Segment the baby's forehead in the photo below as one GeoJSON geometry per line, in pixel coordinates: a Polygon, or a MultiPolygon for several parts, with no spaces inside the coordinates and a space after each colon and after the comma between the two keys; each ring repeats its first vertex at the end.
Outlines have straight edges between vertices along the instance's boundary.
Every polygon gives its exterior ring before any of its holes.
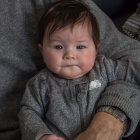
{"type": "Polygon", "coordinates": [[[93,41],[91,30],[90,31],[89,26],[81,24],[80,25],[78,24],[72,27],[74,28],[72,28],[69,26],[62,28],[56,31],[52,34],[49,36],[48,36],[46,31],[46,35],[44,36],[47,36],[43,39],[46,39],[47,37],[48,41],[55,42],[62,42],[71,43],[71,42],[75,43],[79,43],[79,44],[83,43],[85,44],[90,41],[93,41]]]}
{"type": "Polygon", "coordinates": [[[88,20],[86,20],[82,22],[78,22],[66,25],[67,26],[61,26],[63,27],[60,26],[59,28],[59,26],[55,28],[54,28],[53,32],[48,31],[50,30],[50,29],[49,25],[47,28],[46,26],[45,33],[48,37],[51,37],[57,34],[60,34],[66,32],[70,32],[71,33],[76,31],[79,32],[84,32],[80,35],[82,36],[85,32],[88,32],[91,36],[92,34],[92,25],[90,21],[88,20]]]}

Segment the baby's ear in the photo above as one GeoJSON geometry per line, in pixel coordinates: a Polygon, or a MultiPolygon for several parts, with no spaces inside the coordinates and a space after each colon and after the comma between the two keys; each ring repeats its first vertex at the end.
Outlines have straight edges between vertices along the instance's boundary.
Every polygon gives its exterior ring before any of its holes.
{"type": "Polygon", "coordinates": [[[42,54],[42,48],[43,48],[42,44],[39,43],[38,46],[39,49],[42,54]]]}

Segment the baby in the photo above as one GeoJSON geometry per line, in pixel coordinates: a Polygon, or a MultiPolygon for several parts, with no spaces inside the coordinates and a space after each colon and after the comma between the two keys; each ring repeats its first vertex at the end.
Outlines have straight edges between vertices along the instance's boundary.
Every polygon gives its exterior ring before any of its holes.
{"type": "MultiPolygon", "coordinates": [[[[107,85],[110,82],[118,80],[123,80],[137,84],[139,77],[135,77],[139,70],[137,71],[133,71],[135,64],[128,62],[115,61],[108,59],[101,55],[97,55],[99,46],[99,34],[98,25],[96,19],[87,6],[83,5],[82,3],[75,0],[68,0],[61,2],[59,1],[54,3],[47,9],[40,22],[39,44],[38,46],[42,54],[46,67],[28,82],[26,88],[22,101],[19,116],[23,140],[72,140],[76,138],[79,134],[87,129],[97,111],[96,105],[97,101],[107,85]],[[133,74],[133,77],[129,76],[133,74]]],[[[120,104],[123,104],[123,100],[120,100],[120,104]]],[[[113,96],[112,101],[115,100],[113,96]]]]}

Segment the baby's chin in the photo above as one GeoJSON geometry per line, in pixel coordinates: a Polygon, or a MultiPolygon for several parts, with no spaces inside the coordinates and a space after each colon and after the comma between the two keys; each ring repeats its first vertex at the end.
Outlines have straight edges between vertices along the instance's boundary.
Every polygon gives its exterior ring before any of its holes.
{"type": "Polygon", "coordinates": [[[65,74],[63,75],[57,75],[59,78],[71,80],[72,79],[76,79],[81,77],[86,74],[72,74],[74,75],[70,74],[72,75],[65,74]]]}
{"type": "Polygon", "coordinates": [[[70,79],[68,80],[73,79],[79,78],[83,76],[87,73],[90,71],[88,71],[82,70],[82,69],[76,66],[75,67],[67,68],[67,67],[64,69],[57,71],[53,72],[57,75],[57,77],[64,79],[70,79]]]}

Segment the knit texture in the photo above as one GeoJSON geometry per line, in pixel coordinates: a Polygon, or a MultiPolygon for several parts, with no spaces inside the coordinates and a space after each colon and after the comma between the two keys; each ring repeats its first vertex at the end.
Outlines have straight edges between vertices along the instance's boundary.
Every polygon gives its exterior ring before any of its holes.
{"type": "MultiPolygon", "coordinates": [[[[29,78],[39,71],[43,66],[43,62],[40,54],[37,48],[37,25],[41,15],[42,15],[48,2],[51,2],[51,0],[11,0],[1,0],[0,3],[0,38],[0,140],[19,140],[20,138],[19,126],[17,116],[20,107],[20,103],[25,87],[25,85],[29,78]]],[[[100,31],[100,35],[101,45],[99,51],[99,53],[111,58],[118,59],[127,60],[131,58],[135,59],[140,60],[140,45],[137,41],[132,40],[118,32],[118,31],[115,27],[111,21],[91,0],[82,0],[90,6],[91,10],[95,15],[99,23],[100,31]]],[[[130,133],[131,131],[132,133],[136,126],[136,121],[132,120],[130,133]]],[[[133,116],[138,116],[138,112],[140,106],[135,106],[133,116]]],[[[127,86],[126,95],[129,88],[131,92],[131,86],[127,86]]],[[[120,91],[122,87],[123,89],[123,84],[119,85],[120,91]]],[[[107,90],[112,90],[110,86],[107,90]]],[[[116,102],[120,99],[115,98],[116,102]]],[[[125,111],[126,113],[128,109],[126,107],[125,111]]],[[[140,98],[137,93],[137,98],[140,98]]],[[[134,89],[138,92],[140,90],[134,89]]],[[[109,102],[110,106],[112,104],[109,102]]],[[[115,84],[113,89],[114,91],[115,84]]]]}
{"type": "MultiPolygon", "coordinates": [[[[62,79],[57,77],[46,68],[28,81],[25,92],[21,104],[21,109],[19,115],[20,124],[22,133],[22,140],[33,140],[37,139],[40,135],[47,134],[52,134],[63,137],[66,140],[72,140],[79,134],[87,129],[93,118],[96,112],[96,107],[101,94],[109,83],[118,80],[123,80],[127,82],[131,81],[133,84],[138,85],[140,82],[140,77],[134,76],[139,74],[140,66],[135,63],[118,61],[112,61],[111,59],[107,59],[103,56],[98,56],[96,60],[95,64],[91,71],[87,74],[79,78],[73,79],[62,79]],[[136,67],[139,67],[134,71],[132,69],[136,67]],[[134,75],[133,77],[130,75],[134,75]]],[[[136,106],[131,106],[134,100],[136,105],[139,105],[139,98],[135,98],[135,92],[131,93],[128,90],[127,94],[123,94],[123,88],[121,91],[122,95],[121,96],[117,94],[119,92],[116,90],[112,90],[112,93],[108,92],[102,97],[107,99],[107,105],[110,100],[110,103],[123,110],[127,108],[128,112],[127,111],[128,118],[132,119],[133,109],[136,106]],[[118,100],[115,100],[119,98],[119,104],[117,104],[118,100]],[[129,99],[130,105],[127,103],[129,99]]],[[[140,118],[135,116],[134,120],[137,122],[140,118]]],[[[106,101],[102,101],[105,105],[106,101]]],[[[126,131],[125,135],[129,134],[126,131]]],[[[126,90],[124,87],[124,91],[126,90]]]]}

